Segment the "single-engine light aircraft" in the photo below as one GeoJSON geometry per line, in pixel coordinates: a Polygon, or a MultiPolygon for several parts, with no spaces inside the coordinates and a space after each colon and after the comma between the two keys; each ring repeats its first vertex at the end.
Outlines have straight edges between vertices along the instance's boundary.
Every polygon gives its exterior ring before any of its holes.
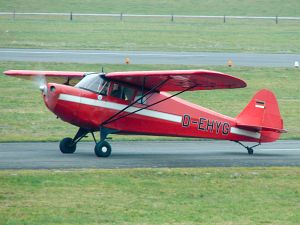
{"type": "Polygon", "coordinates": [[[59,146],[61,153],[74,153],[76,149],[76,144],[90,133],[95,141],[94,153],[99,157],[108,157],[111,153],[111,146],[106,140],[109,134],[134,134],[181,137],[217,139],[234,141],[242,145],[252,156],[254,148],[262,143],[275,141],[279,138],[281,133],[285,132],[276,97],[271,91],[265,89],[258,91],[249,103],[236,118],[229,117],[178,98],[177,95],[187,91],[240,88],[246,87],[246,83],[240,79],[220,72],[205,70],[183,70],[116,72],[107,73],[51,71],[10,70],[3,73],[7,75],[27,79],[41,78],[45,82],[39,86],[46,106],[59,118],[78,127],[78,131],[72,139],[68,137],[61,140],[59,146]],[[100,131],[100,139],[97,143],[94,132],[100,131]],[[247,146],[241,142],[255,142],[254,146],[247,146]]]}

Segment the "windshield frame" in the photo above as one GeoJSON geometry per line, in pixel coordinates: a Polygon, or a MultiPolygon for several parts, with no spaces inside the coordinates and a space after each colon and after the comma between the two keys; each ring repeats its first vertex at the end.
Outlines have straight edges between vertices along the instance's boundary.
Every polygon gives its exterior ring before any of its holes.
{"type": "Polygon", "coordinates": [[[109,86],[109,81],[105,79],[104,78],[102,73],[98,74],[99,73],[93,73],[87,75],[74,86],[74,87],[88,91],[89,91],[96,94],[107,95],[108,90],[109,86]],[[105,85],[107,87],[105,91],[106,93],[103,92],[105,85]]]}

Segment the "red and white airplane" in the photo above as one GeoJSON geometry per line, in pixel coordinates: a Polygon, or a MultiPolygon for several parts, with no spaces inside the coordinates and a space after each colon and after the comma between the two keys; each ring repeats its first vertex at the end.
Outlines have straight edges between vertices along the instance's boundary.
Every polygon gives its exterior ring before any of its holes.
{"type": "Polygon", "coordinates": [[[253,148],[264,142],[276,141],[283,131],[283,123],[276,98],[270,90],[262,90],[258,92],[240,114],[235,118],[229,117],[178,98],[176,96],[187,91],[240,88],[246,87],[246,83],[242,80],[223,73],[205,70],[140,71],[128,72],[97,73],[49,71],[10,70],[3,72],[7,75],[28,79],[43,76],[46,82],[40,86],[45,104],[59,118],[80,128],[73,138],[63,138],[59,146],[62,153],[74,153],[78,142],[90,132],[96,143],[94,151],[98,157],[108,157],[111,153],[111,145],[106,141],[108,134],[136,134],[181,137],[218,139],[234,141],[246,148],[249,154],[253,154],[253,148]],[[94,132],[100,131],[100,141],[96,142],[94,132]],[[241,142],[256,142],[256,144],[250,147],[241,142]],[[170,94],[165,92],[174,92],[170,94]]]}

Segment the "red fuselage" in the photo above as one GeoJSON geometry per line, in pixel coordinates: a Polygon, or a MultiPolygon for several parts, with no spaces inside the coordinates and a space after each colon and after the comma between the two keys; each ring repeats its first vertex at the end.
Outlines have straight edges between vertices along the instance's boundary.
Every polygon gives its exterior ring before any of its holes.
{"type": "MultiPolygon", "coordinates": [[[[165,101],[142,110],[128,116],[107,124],[104,126],[120,131],[120,133],[167,136],[220,139],[223,140],[231,140],[261,142],[272,141],[264,138],[263,133],[244,130],[236,127],[236,119],[221,114],[178,98],[174,97],[165,101]]],[[[48,83],[48,91],[44,96],[45,103],[48,108],[61,119],[76,126],[84,128],[91,131],[98,131],[101,124],[106,120],[130,104],[130,101],[110,96],[105,96],[75,87],[58,84],[48,83]]],[[[167,92],[153,93],[150,98],[145,103],[149,105],[170,96],[167,92]]],[[[125,110],[121,115],[127,114],[145,106],[146,105],[137,103],[125,110]]]]}

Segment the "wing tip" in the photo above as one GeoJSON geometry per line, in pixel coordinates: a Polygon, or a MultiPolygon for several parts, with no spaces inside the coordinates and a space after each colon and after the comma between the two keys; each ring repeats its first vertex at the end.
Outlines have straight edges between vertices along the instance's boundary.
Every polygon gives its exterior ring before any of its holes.
{"type": "Polygon", "coordinates": [[[12,75],[13,75],[13,70],[7,70],[2,73],[9,76],[12,75]]]}

